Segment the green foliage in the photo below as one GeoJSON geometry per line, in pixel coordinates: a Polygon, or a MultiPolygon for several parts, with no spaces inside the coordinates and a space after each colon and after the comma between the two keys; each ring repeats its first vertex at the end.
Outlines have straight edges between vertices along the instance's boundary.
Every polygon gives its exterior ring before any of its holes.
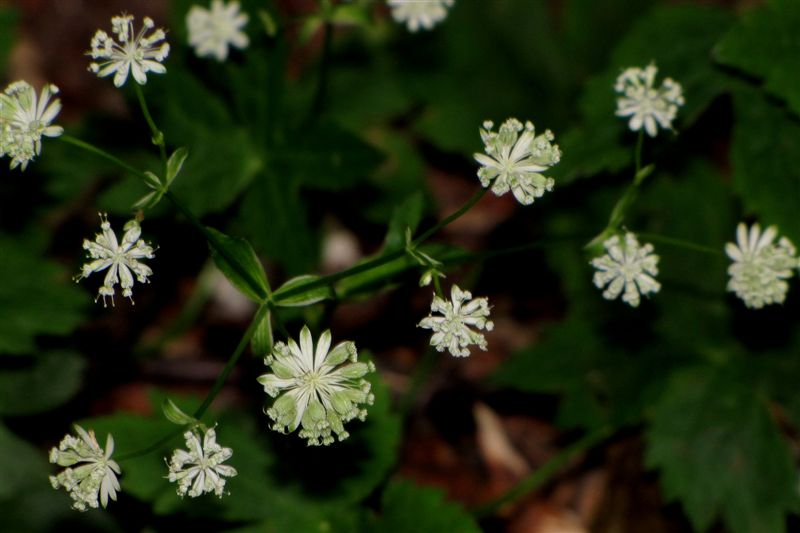
{"type": "Polygon", "coordinates": [[[800,53],[800,42],[797,38],[796,30],[800,22],[800,4],[792,0],[768,0],[761,7],[745,12],[736,25],[728,31],[716,48],[716,58],[723,63],[740,69],[746,73],[764,79],[764,88],[772,94],[786,100],[793,111],[800,114],[800,74],[796,66],[796,59],[800,53]]]}
{"type": "Polygon", "coordinates": [[[61,405],[75,395],[82,383],[82,376],[85,366],[85,361],[80,355],[67,351],[43,352],[28,358],[14,358],[15,368],[5,369],[0,374],[0,415],[9,416],[27,415],[45,412],[61,405]]]}
{"type": "Polygon", "coordinates": [[[383,492],[381,517],[368,530],[389,533],[438,533],[443,532],[476,533],[481,530],[471,517],[460,506],[445,501],[441,490],[421,487],[407,481],[392,481],[383,492]]]}
{"type": "Polygon", "coordinates": [[[0,279],[5,280],[0,285],[0,354],[29,352],[34,350],[36,335],[66,335],[73,331],[83,318],[85,303],[89,296],[69,282],[69,278],[63,268],[42,258],[39,250],[32,250],[22,242],[0,234],[0,252],[3,258],[0,262],[0,279]]]}
{"type": "Polygon", "coordinates": [[[797,509],[797,477],[788,448],[768,412],[764,400],[748,381],[745,373],[732,373],[715,367],[695,366],[674,374],[653,410],[651,425],[647,432],[647,465],[661,471],[661,484],[667,498],[681,501],[694,527],[699,531],[706,531],[719,515],[732,533],[748,533],[756,531],[775,532],[785,531],[784,513],[797,509]]]}
{"type": "Polygon", "coordinates": [[[211,255],[216,265],[231,283],[245,295],[255,301],[259,302],[264,300],[269,292],[267,279],[263,268],[253,249],[247,241],[241,238],[228,236],[212,228],[206,228],[214,242],[210,242],[211,255]]]}
{"type": "Polygon", "coordinates": [[[302,307],[325,301],[323,300],[333,299],[334,296],[329,286],[323,285],[292,296],[282,296],[282,294],[293,289],[305,286],[321,278],[315,275],[301,275],[293,278],[287,281],[277,289],[274,294],[275,303],[279,306],[284,307],[302,307]]]}

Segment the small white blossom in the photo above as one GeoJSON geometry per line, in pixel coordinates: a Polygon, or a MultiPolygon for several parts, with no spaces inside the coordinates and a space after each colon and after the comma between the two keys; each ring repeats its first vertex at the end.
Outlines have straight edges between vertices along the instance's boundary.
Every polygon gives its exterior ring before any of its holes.
{"type": "Polygon", "coordinates": [[[536,137],[533,123],[529,121],[524,125],[516,119],[510,118],[501,125],[498,132],[492,131],[494,124],[490,121],[484,122],[480,134],[485,146],[485,154],[479,153],[474,154],[475,159],[483,166],[478,171],[478,176],[483,187],[492,186],[492,191],[499,196],[511,190],[518,201],[524,205],[528,205],[548,191],[552,191],[554,180],[540,174],[560,161],[561,153],[558,145],[552,144],[554,137],[549,129],[536,137]]]}
{"type": "Polygon", "coordinates": [[[470,355],[469,346],[475,344],[482,350],[487,351],[487,342],[483,334],[471,329],[492,331],[494,327],[493,321],[488,320],[490,310],[487,298],[483,297],[473,299],[470,291],[464,291],[454,284],[451,288],[451,301],[446,301],[435,294],[431,306],[431,314],[420,322],[418,326],[434,331],[429,344],[442,353],[446,348],[454,357],[466,357],[470,355]],[[439,313],[443,316],[433,316],[433,313],[439,313]]]}
{"type": "Polygon", "coordinates": [[[257,378],[268,395],[278,398],[266,413],[274,422],[272,429],[285,433],[291,432],[302,425],[299,436],[307,439],[309,445],[330,445],[334,440],[333,433],[342,441],[350,435],[344,428],[344,424],[355,418],[364,421],[368,413],[361,405],[371,405],[375,399],[370,392],[371,384],[363,377],[376,369],[371,362],[357,362],[357,351],[353,342],[342,342],[331,348],[331,331],[322,332],[314,351],[313,340],[308,327],[304,326],[300,333],[300,345],[290,338],[287,344],[279,342],[274,345],[273,352],[264,361],[273,371],[257,378]]]}
{"type": "Polygon", "coordinates": [[[0,156],[8,154],[11,158],[11,169],[20,166],[23,172],[30,161],[41,152],[41,136],[56,137],[63,133],[63,127],[52,124],[62,107],[59,98],[52,98],[60,91],[55,85],[47,84],[43,87],[38,98],[34,88],[25,81],[17,81],[10,84],[0,96],[0,156]]]}
{"type": "Polygon", "coordinates": [[[759,224],[753,224],[749,230],[743,222],[737,226],[737,244],[726,243],[725,251],[733,262],[728,269],[730,277],[727,290],[732,291],[743,301],[747,307],[759,309],[766,305],[784,302],[788,288],[787,280],[792,277],[794,268],[800,266],[794,246],[788,238],[782,236],[777,244],[773,243],[778,234],[776,226],[771,226],[762,233],[759,224]]]}
{"type": "Polygon", "coordinates": [[[216,441],[215,428],[209,428],[205,432],[201,442],[200,436],[194,431],[188,431],[184,434],[187,450],[179,449],[175,450],[168,465],[169,473],[167,477],[170,482],[177,482],[177,494],[182,497],[188,494],[192,498],[212,492],[222,498],[226,482],[225,477],[233,477],[237,475],[236,469],[228,465],[222,464],[232,456],[231,448],[220,446],[216,441]]]}
{"type": "Polygon", "coordinates": [[[170,48],[169,43],[163,42],[167,35],[162,28],[154,29],[154,20],[144,16],[142,28],[137,35],[134,30],[134,16],[125,14],[111,18],[112,32],[116,39],[99,29],[92,38],[90,55],[95,61],[90,64],[89,69],[100,77],[104,77],[114,74],[114,83],[117,88],[125,84],[130,72],[137,83],[143,86],[147,80],[146,72],[162,74],[166,72],[166,68],[161,64],[168,55],[170,48]],[[144,35],[151,30],[149,35],[144,35]]]}
{"type": "Polygon", "coordinates": [[[641,246],[633,233],[628,232],[623,243],[617,234],[613,236],[603,243],[607,254],[592,260],[591,264],[597,269],[593,279],[594,285],[601,289],[607,286],[603,294],[606,299],[611,300],[615,299],[622,293],[622,300],[633,307],[637,307],[640,303],[640,295],[646,295],[650,293],[657,293],[660,289],[660,285],[654,278],[658,273],[657,265],[660,258],[653,253],[654,249],[650,243],[641,246]]]}
{"type": "Polygon", "coordinates": [[[120,487],[117,477],[121,472],[117,463],[111,459],[114,449],[114,441],[111,434],[107,435],[105,450],[100,447],[92,430],[87,432],[78,425],[73,425],[80,438],[67,434],[56,448],[52,448],[49,458],[51,462],[67,468],[55,476],[50,476],[50,481],[54,489],[62,487],[67,490],[74,501],[73,508],[82,511],[102,505],[105,509],[109,499],[116,501],[116,494],[120,487]]]}
{"type": "Polygon", "coordinates": [[[387,0],[387,3],[391,10],[392,16],[397,23],[405,23],[409,31],[415,32],[421,29],[430,30],[437,24],[446,18],[449,8],[454,5],[455,0],[387,0]]]}
{"type": "Polygon", "coordinates": [[[248,37],[242,30],[249,18],[247,14],[240,12],[240,3],[235,1],[226,4],[221,0],[212,0],[210,10],[197,5],[192,6],[187,14],[186,21],[189,37],[189,44],[194,47],[196,55],[201,57],[212,56],[221,62],[227,58],[229,45],[243,50],[249,43],[248,37]]]}
{"type": "Polygon", "coordinates": [[[112,305],[115,292],[114,286],[119,282],[123,292],[123,296],[132,299],[132,289],[134,282],[134,273],[139,283],[147,283],[152,270],[139,260],[146,258],[151,260],[154,256],[154,251],[151,245],[140,239],[141,228],[137,220],[130,220],[124,227],[125,232],[120,244],[105,214],[100,214],[102,232],[97,234],[94,241],[84,240],[83,247],[87,252],[87,257],[93,260],[84,264],[80,275],[76,277],[76,281],[86,278],[93,273],[108,269],[103,286],[99,288],[98,299],[102,296],[105,307],[105,296],[111,297],[112,305]]]}
{"type": "Polygon", "coordinates": [[[657,125],[664,129],[672,129],[672,121],[676,118],[678,107],[684,104],[681,85],[670,78],[666,78],[658,89],[654,87],[656,75],[658,70],[656,66],[652,63],[645,68],[632,67],[628,68],[617,78],[614,88],[616,92],[622,95],[617,101],[617,108],[616,115],[622,117],[631,117],[629,121],[629,128],[633,131],[638,131],[644,126],[646,132],[653,138],[657,135],[657,125]]]}

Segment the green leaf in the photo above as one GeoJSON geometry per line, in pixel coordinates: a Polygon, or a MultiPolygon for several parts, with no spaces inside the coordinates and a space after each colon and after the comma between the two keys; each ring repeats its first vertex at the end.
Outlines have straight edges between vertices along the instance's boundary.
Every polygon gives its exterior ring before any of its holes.
{"type": "Polygon", "coordinates": [[[741,69],[748,74],[764,79],[764,87],[771,93],[787,101],[793,111],[800,114],[800,72],[796,67],[797,57],[800,57],[800,42],[797,38],[797,29],[800,24],[800,3],[793,0],[770,0],[757,8],[745,12],[737,23],[718,44],[715,50],[716,58],[723,63],[741,69]]]}
{"type": "Polygon", "coordinates": [[[408,481],[392,481],[383,493],[381,516],[368,531],[380,531],[384,533],[440,533],[444,532],[477,533],[481,530],[469,514],[458,504],[445,501],[443,490],[418,486],[408,481]]]}
{"type": "Polygon", "coordinates": [[[390,251],[403,248],[406,243],[405,235],[407,230],[410,229],[412,233],[416,231],[423,214],[423,197],[420,192],[416,192],[407,198],[399,205],[395,207],[389,223],[387,234],[384,240],[384,251],[390,251]]]}
{"type": "Polygon", "coordinates": [[[0,374],[0,415],[10,415],[14,416],[27,415],[48,411],[63,404],[76,394],[82,383],[82,376],[85,366],[84,358],[75,353],[63,351],[41,353],[24,361],[25,366],[20,366],[20,359],[14,358],[15,367],[3,370],[0,374]]]}
{"type": "Polygon", "coordinates": [[[180,172],[189,153],[188,148],[184,147],[180,147],[174,151],[167,161],[167,170],[166,185],[169,187],[180,172]]]}
{"type": "Polygon", "coordinates": [[[749,371],[743,369],[741,375],[732,375],[711,367],[693,367],[674,375],[654,409],[651,424],[647,432],[646,463],[651,468],[658,468],[661,473],[661,484],[667,499],[681,502],[695,529],[702,531],[708,529],[719,516],[732,533],[773,532],[785,531],[785,513],[797,507],[797,474],[786,443],[771,418],[762,400],[743,376],[749,371]]]}
{"type": "Polygon", "coordinates": [[[22,353],[34,350],[36,335],[67,335],[82,321],[85,304],[91,298],[72,283],[63,268],[32,252],[21,243],[0,234],[0,279],[5,280],[0,286],[0,353],[22,353]]]}
{"type": "Polygon", "coordinates": [[[0,423],[0,468],[3,473],[3,481],[0,485],[0,500],[8,499],[18,493],[40,485],[47,474],[49,469],[43,453],[32,445],[16,436],[0,423]]]}
{"type": "MultiPolygon", "coordinates": [[[[783,110],[753,90],[741,89],[735,93],[734,102],[736,117],[731,153],[733,168],[733,183],[746,209],[758,215],[762,225],[778,224],[781,234],[787,236],[796,244],[800,243],[800,220],[797,210],[800,199],[800,125],[783,110]]],[[[729,237],[733,241],[735,228],[731,227],[729,237]]]]}
{"type": "Polygon", "coordinates": [[[277,305],[283,307],[302,307],[314,304],[325,300],[334,298],[334,294],[330,286],[324,285],[317,287],[303,293],[282,298],[281,294],[319,279],[321,278],[316,275],[302,275],[293,278],[284,283],[280,288],[276,289],[274,296],[274,300],[277,305]]]}
{"type": "Polygon", "coordinates": [[[197,419],[181,410],[171,399],[165,398],[161,404],[161,409],[165,417],[174,424],[184,426],[196,423],[197,419]]]}
{"type": "Polygon", "coordinates": [[[272,351],[273,341],[273,333],[271,319],[271,312],[267,311],[263,316],[260,323],[255,330],[251,340],[251,349],[254,356],[259,357],[265,356],[272,351]]]}
{"type": "Polygon", "coordinates": [[[228,236],[212,228],[207,227],[213,241],[209,242],[212,257],[216,265],[229,281],[245,295],[255,301],[260,302],[264,300],[269,292],[267,278],[262,266],[253,249],[247,241],[241,238],[228,236]]]}

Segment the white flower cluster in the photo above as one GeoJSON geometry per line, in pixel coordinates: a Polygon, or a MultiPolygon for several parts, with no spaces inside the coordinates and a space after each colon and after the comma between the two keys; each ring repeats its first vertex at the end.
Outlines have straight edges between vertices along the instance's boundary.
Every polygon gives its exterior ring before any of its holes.
{"type": "Polygon", "coordinates": [[[214,428],[208,428],[201,438],[197,430],[184,432],[187,450],[179,449],[175,450],[168,464],[169,472],[167,477],[170,482],[177,482],[177,494],[182,497],[188,495],[194,498],[206,493],[213,493],[219,497],[223,496],[226,482],[224,478],[237,476],[236,468],[222,464],[230,458],[233,453],[231,448],[220,446],[216,441],[216,433],[214,428]]]}
{"type": "Polygon", "coordinates": [[[499,196],[511,190],[518,201],[524,205],[528,205],[548,191],[553,190],[554,179],[545,177],[541,173],[560,161],[561,153],[558,145],[552,144],[554,137],[549,129],[536,137],[533,123],[529,121],[524,124],[511,117],[501,125],[498,132],[493,131],[494,124],[490,121],[484,122],[480,134],[485,146],[485,154],[479,152],[473,155],[482,166],[477,173],[483,187],[491,186],[494,193],[499,196]]]}
{"type": "Polygon", "coordinates": [[[153,259],[154,251],[151,245],[140,239],[141,233],[141,228],[137,220],[132,219],[124,227],[124,233],[121,244],[118,240],[107,219],[107,215],[100,213],[102,233],[96,234],[94,241],[84,240],[83,247],[91,261],[83,265],[81,274],[76,277],[76,281],[86,278],[93,273],[108,269],[103,285],[99,288],[98,299],[102,297],[106,306],[105,296],[111,297],[112,307],[114,303],[115,286],[118,282],[123,290],[123,296],[132,299],[132,288],[134,284],[134,273],[139,283],[147,283],[152,271],[141,259],[153,259]]]}
{"type": "Polygon", "coordinates": [[[777,243],[773,243],[778,234],[776,226],[771,226],[762,233],[759,224],[754,224],[748,229],[744,223],[740,223],[737,228],[737,243],[726,243],[725,252],[733,262],[728,269],[730,277],[727,289],[742,299],[747,307],[759,309],[766,305],[784,302],[788,288],[787,280],[792,277],[794,268],[800,267],[800,261],[796,256],[796,249],[788,238],[782,236],[777,243]]]}
{"type": "Polygon", "coordinates": [[[492,331],[494,327],[493,322],[488,319],[490,312],[487,298],[473,298],[471,292],[462,290],[455,283],[451,288],[451,301],[446,301],[435,294],[431,306],[431,314],[420,322],[418,326],[434,331],[429,344],[441,352],[447,350],[455,357],[466,357],[470,355],[469,345],[476,345],[482,350],[487,350],[487,342],[480,330],[492,331]],[[437,312],[442,316],[433,316],[437,312]]]}
{"type": "Polygon", "coordinates": [[[62,107],[59,98],[53,98],[60,90],[54,85],[48,84],[43,87],[39,96],[31,85],[24,81],[16,81],[7,86],[0,98],[0,157],[7,155],[12,159],[10,165],[12,169],[18,166],[24,171],[30,161],[41,153],[41,136],[56,137],[63,133],[63,127],[52,124],[62,107]]]}
{"type": "Polygon", "coordinates": [[[240,3],[235,1],[226,4],[221,0],[212,0],[209,10],[196,4],[190,8],[186,18],[189,39],[189,43],[195,50],[196,55],[200,57],[211,56],[221,62],[227,59],[229,46],[243,49],[247,47],[249,43],[248,36],[242,31],[250,16],[240,11],[240,3]]]}
{"type": "Polygon", "coordinates": [[[684,104],[681,85],[670,78],[666,78],[658,89],[654,86],[658,69],[653,63],[644,68],[632,67],[626,69],[617,79],[614,87],[616,92],[622,95],[617,101],[617,108],[616,115],[622,117],[630,117],[629,126],[632,131],[640,131],[643,126],[645,130],[652,138],[657,135],[657,125],[664,129],[672,129],[672,121],[676,118],[678,107],[684,104]]]}
{"type": "Polygon", "coordinates": [[[633,307],[637,307],[640,303],[640,296],[659,292],[660,284],[655,280],[658,270],[657,265],[660,258],[653,253],[654,249],[651,244],[640,245],[634,233],[627,232],[623,242],[617,234],[603,242],[607,254],[590,261],[597,271],[593,279],[595,286],[601,289],[605,288],[603,295],[606,299],[613,300],[622,294],[622,300],[633,307]]]}
{"type": "Polygon", "coordinates": [[[111,459],[114,449],[114,441],[111,434],[107,435],[105,450],[100,447],[92,430],[88,432],[76,424],[74,428],[79,438],[67,434],[57,447],[50,451],[50,462],[67,468],[55,476],[50,476],[50,481],[54,489],[63,487],[70,495],[73,500],[73,508],[82,511],[102,505],[105,509],[109,499],[116,501],[116,494],[120,487],[117,477],[121,472],[117,463],[111,459]]]}
{"type": "Polygon", "coordinates": [[[363,376],[375,370],[374,364],[357,361],[357,351],[353,342],[342,342],[331,348],[331,332],[326,330],[320,337],[315,350],[309,328],[305,325],[300,332],[300,345],[290,338],[287,343],[279,342],[274,345],[272,354],[263,361],[273,371],[258,378],[266,393],[277,400],[265,413],[274,421],[272,428],[283,433],[291,432],[302,426],[298,436],[307,439],[309,445],[330,445],[334,440],[334,433],[341,442],[349,436],[343,425],[354,418],[365,420],[368,412],[360,406],[373,404],[371,385],[363,376]]]}
{"type": "Polygon", "coordinates": [[[155,23],[150,17],[144,17],[142,27],[138,34],[134,31],[134,16],[125,14],[111,18],[112,32],[116,39],[102,30],[97,31],[91,40],[91,49],[88,53],[94,61],[90,64],[89,69],[100,77],[104,77],[114,74],[114,85],[119,88],[125,84],[130,72],[137,84],[144,85],[147,80],[146,72],[162,74],[167,70],[162,63],[169,53],[170,45],[164,41],[167,35],[162,28],[155,29],[155,23]]]}
{"type": "Polygon", "coordinates": [[[448,11],[454,4],[455,0],[387,0],[387,5],[390,7],[392,16],[397,23],[405,23],[409,31],[415,32],[421,29],[430,30],[437,24],[446,18],[448,11]]]}

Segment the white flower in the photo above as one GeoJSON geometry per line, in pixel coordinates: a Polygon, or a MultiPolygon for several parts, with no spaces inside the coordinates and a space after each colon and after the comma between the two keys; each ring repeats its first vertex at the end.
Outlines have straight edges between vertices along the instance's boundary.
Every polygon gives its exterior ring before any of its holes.
{"type": "Polygon", "coordinates": [[[50,476],[50,481],[54,489],[62,487],[67,490],[74,501],[73,508],[82,512],[89,508],[106,507],[109,499],[116,501],[116,492],[121,490],[117,477],[121,472],[117,463],[111,459],[114,449],[114,441],[111,434],[107,435],[105,450],[100,447],[92,430],[87,432],[78,425],[73,425],[80,438],[67,434],[56,448],[52,448],[50,455],[50,462],[67,468],[55,476],[50,476]]]}
{"type": "Polygon", "coordinates": [[[232,456],[232,448],[222,447],[216,441],[216,434],[214,428],[208,428],[205,433],[201,444],[200,436],[194,431],[187,431],[184,436],[188,450],[176,449],[173,453],[171,460],[168,464],[169,472],[167,477],[170,482],[178,482],[177,494],[182,497],[188,494],[191,497],[197,497],[205,493],[213,492],[219,497],[223,497],[226,481],[223,477],[232,477],[237,475],[236,469],[230,466],[221,464],[232,456]]]}
{"type": "Polygon", "coordinates": [[[154,29],[153,19],[144,16],[142,30],[135,35],[132,15],[123,14],[112,18],[112,32],[119,42],[102,30],[98,30],[92,38],[90,55],[95,61],[90,64],[89,69],[101,78],[115,73],[114,82],[116,87],[124,86],[130,71],[138,84],[143,85],[147,82],[146,72],[162,74],[166,72],[166,68],[161,64],[168,55],[170,48],[169,43],[163,42],[167,34],[160,28],[154,29]],[[150,30],[154,30],[148,36],[144,34],[150,30]]]}
{"type": "Polygon", "coordinates": [[[47,84],[42,88],[39,98],[31,85],[24,81],[17,81],[10,84],[0,96],[0,156],[7,154],[12,158],[11,165],[12,169],[18,166],[24,171],[31,160],[41,152],[41,136],[56,137],[63,133],[63,127],[52,124],[61,109],[61,104],[58,98],[51,98],[60,92],[55,85],[47,84]]]}
{"type": "Polygon", "coordinates": [[[242,30],[249,18],[246,13],[240,13],[240,2],[233,1],[226,5],[222,0],[212,0],[210,10],[197,5],[192,6],[187,15],[186,20],[189,36],[189,44],[194,47],[197,56],[212,56],[221,62],[227,58],[229,45],[241,49],[247,47],[249,43],[248,37],[242,30]]]}
{"type": "Polygon", "coordinates": [[[490,312],[487,298],[483,297],[472,299],[472,294],[468,291],[464,291],[454,284],[451,288],[451,299],[449,303],[435,294],[431,306],[431,314],[420,322],[418,326],[434,331],[429,344],[442,353],[446,348],[455,357],[466,357],[470,355],[469,345],[476,345],[482,350],[487,350],[487,343],[483,334],[472,329],[491,331],[494,327],[493,321],[488,320],[490,312]],[[433,313],[439,313],[443,316],[433,316],[433,313]]]}
{"type": "Polygon", "coordinates": [[[603,243],[608,254],[592,260],[591,264],[597,269],[593,279],[594,285],[601,289],[608,285],[603,294],[606,299],[613,300],[623,293],[622,300],[633,307],[637,307],[640,302],[640,296],[658,292],[661,286],[654,278],[658,273],[657,264],[660,258],[653,253],[654,249],[651,244],[640,245],[636,237],[633,233],[628,232],[625,236],[624,244],[616,234],[603,243]]]}
{"type": "Polygon", "coordinates": [[[323,332],[314,351],[312,335],[305,325],[300,333],[300,345],[290,338],[287,344],[279,342],[274,345],[272,355],[265,358],[264,363],[271,367],[272,373],[262,375],[258,379],[267,394],[274,398],[280,396],[265,413],[275,422],[271,429],[284,433],[293,431],[302,425],[299,436],[308,439],[308,445],[328,445],[334,441],[333,433],[342,441],[349,436],[343,425],[354,418],[364,421],[368,413],[360,404],[372,405],[374,398],[370,392],[371,384],[363,377],[376,369],[372,363],[357,362],[357,351],[353,342],[343,342],[330,349],[331,339],[330,331],[323,332]]]}
{"type": "Polygon", "coordinates": [[[154,251],[151,245],[140,239],[141,231],[139,223],[134,219],[129,221],[124,227],[122,242],[118,243],[116,236],[111,227],[106,214],[100,214],[102,232],[97,234],[94,241],[84,239],[83,248],[87,251],[87,255],[92,261],[83,265],[81,274],[76,277],[76,281],[86,278],[93,273],[108,269],[103,286],[99,288],[98,299],[102,296],[105,307],[105,297],[110,295],[113,306],[113,299],[115,292],[114,286],[119,282],[123,290],[123,296],[132,299],[132,289],[134,282],[134,273],[139,283],[147,283],[152,270],[139,260],[146,258],[151,260],[154,256],[154,251]]]}
{"type": "Polygon", "coordinates": [[[632,67],[628,68],[617,78],[614,88],[616,92],[622,95],[617,101],[617,108],[616,115],[622,117],[630,117],[629,128],[633,131],[639,131],[643,125],[646,131],[651,137],[655,137],[657,133],[657,125],[664,129],[672,129],[672,122],[676,116],[678,108],[684,104],[681,85],[670,78],[666,78],[658,89],[654,87],[657,67],[652,63],[645,68],[632,67]]]}
{"type": "Polygon", "coordinates": [[[485,146],[485,154],[479,153],[474,154],[475,159],[482,165],[478,173],[482,186],[487,188],[491,183],[493,192],[499,196],[511,190],[518,201],[527,206],[548,191],[553,189],[554,179],[545,177],[541,173],[560,161],[561,153],[558,145],[552,144],[554,137],[551,131],[547,130],[542,134],[535,136],[534,125],[529,121],[524,125],[516,119],[510,118],[501,125],[498,132],[491,131],[494,125],[491,121],[484,122],[480,134],[485,146]]]}
{"type": "Polygon", "coordinates": [[[445,19],[447,15],[447,10],[454,5],[455,0],[387,0],[387,4],[391,9],[392,16],[397,23],[405,23],[409,31],[415,32],[422,28],[428,30],[432,29],[435,25],[445,19]]]}
{"type": "Polygon", "coordinates": [[[727,290],[732,291],[745,302],[746,307],[759,309],[765,305],[784,302],[788,288],[786,280],[792,277],[794,268],[800,266],[800,262],[795,256],[796,250],[793,244],[786,237],[782,237],[777,244],[773,244],[778,232],[776,226],[771,226],[762,233],[758,224],[754,224],[749,230],[743,222],[737,226],[737,244],[726,243],[725,251],[733,262],[728,269],[730,277],[727,290]]]}

